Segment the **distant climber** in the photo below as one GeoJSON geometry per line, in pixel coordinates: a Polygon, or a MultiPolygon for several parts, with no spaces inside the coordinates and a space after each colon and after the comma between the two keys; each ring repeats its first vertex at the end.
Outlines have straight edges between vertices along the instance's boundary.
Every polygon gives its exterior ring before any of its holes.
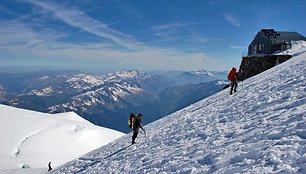
{"type": "Polygon", "coordinates": [[[48,167],[48,172],[52,171],[51,162],[49,162],[48,167]]]}
{"type": "Polygon", "coordinates": [[[133,145],[135,143],[135,139],[136,139],[138,135],[139,129],[140,128],[146,133],[145,129],[143,128],[141,124],[141,120],[143,115],[142,114],[138,114],[138,116],[133,119],[132,126],[131,128],[133,129],[132,142],[133,145]]]}
{"type": "Polygon", "coordinates": [[[233,92],[233,89],[235,93],[236,91],[237,85],[238,87],[237,81],[239,78],[240,70],[238,73],[235,67],[233,67],[229,73],[228,76],[228,80],[232,81],[231,82],[230,87],[231,85],[230,92],[230,96],[233,92]]]}

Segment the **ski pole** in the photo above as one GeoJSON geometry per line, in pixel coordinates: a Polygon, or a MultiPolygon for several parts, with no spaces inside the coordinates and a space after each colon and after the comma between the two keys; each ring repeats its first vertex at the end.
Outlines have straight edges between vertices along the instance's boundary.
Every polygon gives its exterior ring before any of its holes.
{"type": "Polygon", "coordinates": [[[146,131],[143,129],[146,139],[147,138],[146,131]]]}

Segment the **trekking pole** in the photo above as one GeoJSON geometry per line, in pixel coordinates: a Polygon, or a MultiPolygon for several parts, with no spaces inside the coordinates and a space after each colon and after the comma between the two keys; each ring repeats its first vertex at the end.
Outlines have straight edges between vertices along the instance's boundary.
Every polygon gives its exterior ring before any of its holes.
{"type": "Polygon", "coordinates": [[[146,139],[147,138],[146,131],[143,129],[146,139]]]}

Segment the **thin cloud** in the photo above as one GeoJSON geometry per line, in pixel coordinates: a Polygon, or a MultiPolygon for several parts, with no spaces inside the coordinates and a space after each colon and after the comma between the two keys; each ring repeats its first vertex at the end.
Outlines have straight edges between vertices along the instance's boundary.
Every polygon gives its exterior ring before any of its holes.
{"type": "Polygon", "coordinates": [[[81,11],[74,9],[67,9],[53,3],[42,1],[33,0],[29,0],[27,1],[41,8],[47,12],[51,12],[52,16],[56,18],[71,26],[73,26],[81,29],[85,31],[110,40],[121,46],[133,49],[140,47],[143,43],[138,42],[133,36],[120,32],[109,27],[107,25],[100,21],[98,21],[92,18],[85,13],[81,11]]]}
{"type": "Polygon", "coordinates": [[[244,49],[245,47],[237,45],[230,45],[230,48],[237,49],[244,49]]]}
{"type": "Polygon", "coordinates": [[[16,45],[23,44],[24,47],[31,46],[33,46],[34,43],[38,43],[38,41],[41,41],[45,43],[53,42],[56,39],[58,39],[65,36],[61,33],[56,33],[46,29],[46,30],[35,31],[33,30],[23,23],[17,20],[12,20],[10,21],[0,21],[0,25],[2,26],[0,29],[0,38],[1,36],[0,44],[3,48],[6,45],[16,45]]]}
{"type": "Polygon", "coordinates": [[[154,35],[160,37],[161,41],[170,42],[176,42],[181,41],[179,42],[189,43],[194,46],[194,44],[207,44],[214,41],[221,41],[218,38],[206,37],[201,34],[195,29],[194,29],[193,25],[197,25],[199,23],[186,23],[180,22],[182,23],[177,22],[179,23],[172,23],[168,24],[158,25],[152,27],[153,32],[155,32],[154,35]]]}
{"type": "Polygon", "coordinates": [[[128,19],[120,20],[113,22],[112,22],[106,25],[109,26],[114,25],[127,22],[135,20],[135,18],[130,18],[128,19]]]}
{"type": "Polygon", "coordinates": [[[182,38],[182,35],[177,35],[178,32],[182,31],[183,28],[185,28],[183,24],[181,23],[173,23],[169,24],[166,24],[153,26],[152,29],[154,33],[154,35],[159,37],[163,39],[165,41],[174,41],[178,40],[182,38]]]}
{"type": "MultiPolygon", "coordinates": [[[[211,58],[199,51],[191,51],[185,52],[180,49],[164,49],[156,47],[152,47],[144,45],[138,42],[131,36],[112,29],[107,25],[99,21],[93,19],[83,12],[75,9],[68,10],[54,4],[46,4],[45,1],[27,0],[36,6],[40,7],[39,11],[44,13],[43,18],[35,19],[36,21],[30,20],[32,15],[10,21],[6,20],[0,20],[0,39],[1,63],[21,62],[46,64],[46,62],[61,65],[65,65],[74,64],[70,66],[83,64],[79,62],[91,62],[95,66],[100,66],[106,68],[110,68],[109,62],[115,62],[113,67],[129,67],[139,69],[193,69],[208,68],[212,67],[216,68],[217,63],[211,58]],[[51,15],[55,18],[60,20],[71,26],[77,27],[83,30],[113,41],[113,42],[95,43],[68,43],[65,38],[71,33],[66,33],[65,30],[53,30],[49,27],[42,27],[46,24],[38,22],[46,17],[46,14],[51,15]],[[130,48],[135,49],[119,49],[118,44],[130,48]],[[204,58],[211,63],[203,65],[204,58]],[[7,62],[2,62],[4,58],[7,62]],[[115,41],[117,44],[113,44],[115,41]]],[[[170,31],[174,31],[173,36],[179,35],[180,31],[184,31],[183,35],[181,39],[190,40],[196,40],[203,43],[207,42],[206,38],[198,37],[187,38],[188,35],[193,35],[188,26],[193,25],[189,23],[175,23],[170,25],[164,25],[156,26],[155,31],[165,32],[170,31]]]]}
{"type": "Polygon", "coordinates": [[[99,66],[106,69],[109,68],[109,62],[113,63],[115,68],[122,68],[127,67],[139,69],[187,69],[196,69],[214,67],[218,64],[205,54],[193,52],[187,53],[183,53],[175,49],[164,49],[149,47],[144,47],[136,51],[131,51],[124,49],[118,49],[111,46],[113,45],[97,44],[83,44],[81,45],[61,42],[53,37],[61,33],[34,30],[19,21],[6,21],[1,23],[3,27],[0,28],[0,37],[2,38],[0,41],[1,63],[4,64],[15,62],[39,64],[54,64],[54,66],[60,66],[65,65],[78,66],[84,62],[93,62],[91,66],[99,66]],[[203,64],[203,58],[211,63],[203,64]],[[24,62],[25,55],[31,59],[24,62]]]}
{"type": "Polygon", "coordinates": [[[241,25],[241,23],[238,17],[230,13],[227,13],[223,15],[224,19],[231,24],[236,27],[242,26],[241,25]]]}
{"type": "Polygon", "coordinates": [[[159,37],[164,41],[168,42],[172,42],[180,40],[186,40],[184,41],[190,40],[191,35],[193,35],[191,31],[190,26],[192,24],[178,23],[172,23],[168,24],[158,25],[152,27],[152,29],[154,33],[154,35],[159,37]]]}
{"type": "Polygon", "coordinates": [[[153,30],[156,31],[172,30],[178,29],[179,28],[184,27],[184,24],[180,23],[170,23],[172,24],[157,25],[152,27],[153,30]]]}

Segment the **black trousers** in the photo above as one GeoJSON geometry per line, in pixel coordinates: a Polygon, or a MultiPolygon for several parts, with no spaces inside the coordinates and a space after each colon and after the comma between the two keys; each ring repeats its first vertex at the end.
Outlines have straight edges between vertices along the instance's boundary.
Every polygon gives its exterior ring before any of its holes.
{"type": "Polygon", "coordinates": [[[133,129],[132,143],[133,145],[135,142],[136,137],[137,138],[139,130],[139,128],[134,128],[136,129],[133,129]]]}
{"type": "Polygon", "coordinates": [[[236,92],[236,90],[238,83],[237,85],[237,80],[232,80],[231,83],[230,94],[232,94],[234,88],[234,92],[236,92]]]}

